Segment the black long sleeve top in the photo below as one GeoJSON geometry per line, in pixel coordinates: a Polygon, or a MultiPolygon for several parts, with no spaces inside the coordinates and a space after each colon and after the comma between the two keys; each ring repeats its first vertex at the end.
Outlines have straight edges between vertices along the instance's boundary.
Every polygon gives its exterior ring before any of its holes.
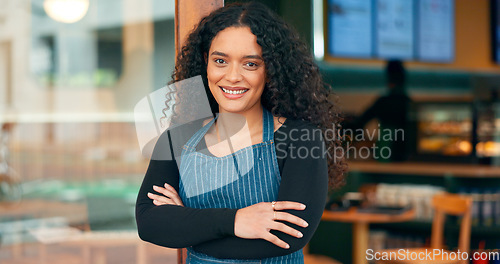
{"type": "MultiPolygon", "coordinates": [[[[305,228],[283,221],[282,222],[303,233],[303,238],[297,238],[276,230],[269,231],[290,245],[290,249],[284,249],[262,239],[245,239],[234,236],[235,215],[238,209],[222,208],[212,208],[200,209],[171,205],[156,206],[147,196],[148,192],[159,194],[152,189],[153,185],[162,186],[167,183],[179,191],[179,172],[177,162],[173,160],[159,160],[152,158],[139,191],[136,204],[136,219],[139,235],[141,239],[158,245],[173,248],[180,248],[192,246],[194,250],[219,258],[244,259],[256,259],[286,255],[303,248],[311,238],[319,224],[326,201],[328,189],[328,171],[326,149],[320,130],[309,123],[304,121],[287,118],[280,128],[274,132],[276,153],[281,179],[277,201],[296,201],[306,205],[306,210],[283,210],[308,222],[309,226],[305,228]]],[[[182,141],[180,147],[192,136],[184,133],[178,133],[181,137],[175,138],[182,141]]],[[[165,140],[167,133],[163,133],[158,142],[165,140]]],[[[175,134],[179,127],[172,129],[171,134],[175,134]]],[[[153,155],[157,152],[159,144],[157,142],[153,155]]],[[[199,146],[203,149],[204,140],[201,140],[199,146]]]]}

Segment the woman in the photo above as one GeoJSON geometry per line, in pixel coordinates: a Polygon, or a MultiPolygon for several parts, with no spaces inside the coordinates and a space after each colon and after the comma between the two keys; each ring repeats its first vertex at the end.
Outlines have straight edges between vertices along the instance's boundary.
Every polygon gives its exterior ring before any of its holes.
{"type": "MultiPolygon", "coordinates": [[[[136,214],[138,229],[141,239],[163,246],[177,248],[188,247],[187,263],[218,263],[222,262],[303,263],[302,249],[311,238],[319,223],[327,197],[328,186],[335,187],[342,185],[346,166],[341,154],[340,139],[324,140],[327,130],[338,127],[340,119],[337,109],[327,99],[329,86],[324,83],[309,51],[293,30],[263,5],[256,3],[230,5],[219,9],[202,19],[189,36],[179,56],[172,78],[174,82],[201,75],[215,118],[203,122],[201,129],[191,136],[178,131],[177,141],[183,141],[180,162],[151,160],[138,196],[136,214]],[[234,117],[242,117],[245,129],[235,129],[234,117]]],[[[158,141],[172,140],[164,134],[158,141]]]]}

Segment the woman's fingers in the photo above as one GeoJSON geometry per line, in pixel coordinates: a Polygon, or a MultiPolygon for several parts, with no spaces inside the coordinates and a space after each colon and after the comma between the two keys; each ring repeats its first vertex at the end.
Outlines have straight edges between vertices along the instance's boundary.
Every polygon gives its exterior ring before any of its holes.
{"type": "Polygon", "coordinates": [[[308,226],[308,223],[302,219],[289,213],[283,212],[276,212],[276,219],[274,220],[281,220],[286,221],[305,228],[306,227],[308,226]]]}
{"type": "Polygon", "coordinates": [[[157,205],[158,206],[168,204],[173,204],[173,202],[169,203],[162,202],[158,200],[153,200],[153,204],[157,205]]]}
{"type": "Polygon", "coordinates": [[[270,230],[275,230],[297,238],[302,238],[303,234],[288,225],[288,222],[304,228],[308,226],[307,222],[300,218],[290,213],[281,211],[280,210],[305,210],[305,205],[297,202],[287,201],[274,202],[274,208],[272,208],[272,203],[267,202],[263,202],[246,207],[238,210],[235,217],[234,232],[235,236],[242,238],[249,239],[262,238],[282,248],[286,249],[290,248],[285,241],[283,241],[277,236],[270,232],[270,230]]]}
{"type": "Polygon", "coordinates": [[[170,191],[171,192],[173,196],[171,197],[170,198],[174,200],[176,203],[176,204],[184,206],[181,199],[174,187],[166,183],[164,185],[165,189],[170,191]]]}
{"type": "Polygon", "coordinates": [[[154,201],[152,202],[156,205],[173,204],[175,205],[175,202],[170,199],[170,198],[158,195],[156,195],[152,193],[148,193],[148,197],[154,201]]]}
{"type": "Polygon", "coordinates": [[[278,201],[280,202],[276,202],[274,209],[275,210],[287,210],[291,209],[296,210],[303,210],[307,207],[304,204],[296,202],[288,201],[278,201]]]}
{"type": "Polygon", "coordinates": [[[281,240],[276,236],[268,232],[267,232],[263,235],[263,239],[264,239],[280,247],[287,249],[289,248],[289,245],[285,242],[281,240]]]}
{"type": "Polygon", "coordinates": [[[297,230],[290,227],[284,224],[279,222],[275,222],[274,226],[272,229],[279,231],[280,231],[294,237],[301,238],[303,237],[303,234],[297,230]]]}
{"type": "Polygon", "coordinates": [[[167,184],[165,184],[165,188],[163,188],[159,186],[153,185],[153,189],[159,193],[163,194],[164,195],[168,198],[172,200],[174,203],[172,204],[184,206],[183,205],[182,200],[181,201],[180,197],[174,188],[167,184]]]}
{"type": "Polygon", "coordinates": [[[164,195],[171,199],[178,205],[182,205],[182,202],[178,194],[174,188],[169,185],[165,183],[165,188],[164,188],[157,186],[154,185],[153,188],[156,191],[163,194],[164,195]]]}

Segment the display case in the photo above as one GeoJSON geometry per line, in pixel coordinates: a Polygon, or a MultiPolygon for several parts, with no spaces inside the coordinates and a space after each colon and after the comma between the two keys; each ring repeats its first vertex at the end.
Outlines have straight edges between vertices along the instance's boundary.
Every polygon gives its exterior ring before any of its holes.
{"type": "Polygon", "coordinates": [[[412,108],[413,124],[416,131],[416,136],[414,142],[414,152],[412,156],[414,160],[426,161],[457,162],[475,163],[500,165],[500,102],[484,101],[476,101],[474,102],[422,102],[414,103],[412,108]]]}
{"type": "Polygon", "coordinates": [[[443,102],[419,102],[413,104],[412,110],[413,124],[416,130],[416,137],[414,143],[414,152],[412,156],[415,160],[436,161],[460,161],[473,162],[474,158],[473,152],[473,104],[466,102],[457,103],[443,102]]]}
{"type": "Polygon", "coordinates": [[[475,150],[477,159],[479,163],[482,163],[496,165],[500,165],[500,102],[483,101],[475,103],[475,120],[477,120],[475,126],[475,150]]]}

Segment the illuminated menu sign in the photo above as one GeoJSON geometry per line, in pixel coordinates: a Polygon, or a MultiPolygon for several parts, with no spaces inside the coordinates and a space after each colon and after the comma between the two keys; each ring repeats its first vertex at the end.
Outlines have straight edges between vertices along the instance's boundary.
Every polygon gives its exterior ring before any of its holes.
{"type": "Polygon", "coordinates": [[[451,62],[454,57],[454,50],[453,46],[454,40],[454,31],[453,0],[419,0],[419,6],[418,47],[417,57],[419,60],[426,61],[451,62]]]}
{"type": "Polygon", "coordinates": [[[332,29],[329,44],[329,52],[336,56],[359,57],[363,57],[367,58],[372,56],[372,7],[372,1],[360,0],[330,0],[329,5],[329,11],[331,15],[329,17],[329,28],[332,29]]]}
{"type": "Polygon", "coordinates": [[[451,62],[454,58],[454,7],[453,0],[328,0],[328,50],[331,56],[340,57],[415,60],[433,62],[451,62]]]}
{"type": "Polygon", "coordinates": [[[378,0],[377,3],[376,33],[377,37],[376,52],[376,56],[380,58],[390,58],[409,59],[413,57],[414,29],[413,20],[414,8],[412,0],[378,0]]]}

